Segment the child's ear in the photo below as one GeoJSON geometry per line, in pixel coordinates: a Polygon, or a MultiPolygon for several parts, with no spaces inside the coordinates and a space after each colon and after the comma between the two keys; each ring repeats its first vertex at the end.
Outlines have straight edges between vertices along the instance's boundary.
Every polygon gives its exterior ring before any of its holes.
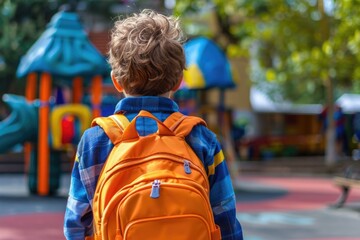
{"type": "Polygon", "coordinates": [[[111,78],[114,86],[117,90],[119,92],[123,92],[124,90],[120,84],[117,80],[114,73],[113,72],[112,70],[111,72],[111,78]]]}
{"type": "Polygon", "coordinates": [[[178,90],[180,87],[181,83],[183,80],[183,76],[182,74],[178,81],[176,85],[173,87],[172,91],[174,91],[174,92],[178,90]]]}

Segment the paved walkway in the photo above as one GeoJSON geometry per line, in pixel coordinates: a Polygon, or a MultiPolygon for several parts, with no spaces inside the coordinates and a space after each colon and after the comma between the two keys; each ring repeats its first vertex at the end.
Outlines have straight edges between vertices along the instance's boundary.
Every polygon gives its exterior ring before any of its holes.
{"type": "MultiPolygon", "coordinates": [[[[360,239],[360,193],[358,189],[351,192],[349,202],[341,209],[329,209],[329,204],[334,203],[339,196],[340,190],[334,186],[330,178],[303,177],[270,177],[251,175],[242,175],[234,185],[236,187],[237,199],[238,217],[242,224],[244,231],[245,240],[351,240],[360,239]]],[[[25,239],[29,240],[42,239],[58,240],[63,239],[62,230],[63,219],[69,182],[69,175],[62,176],[62,186],[57,197],[42,197],[28,195],[26,179],[23,175],[0,175],[0,240],[18,240],[25,239]]]]}
{"type": "Polygon", "coordinates": [[[360,240],[360,193],[359,189],[355,189],[350,192],[349,200],[343,208],[339,209],[333,209],[328,207],[335,202],[339,196],[340,191],[332,182],[332,178],[300,177],[272,177],[250,176],[240,176],[237,183],[238,213],[238,218],[242,224],[244,231],[245,240],[316,240],[360,240]]]}
{"type": "Polygon", "coordinates": [[[67,194],[69,183],[69,179],[68,175],[64,175],[61,180],[61,188],[58,195],[53,197],[44,197],[28,194],[27,179],[24,175],[20,175],[10,174],[12,175],[0,174],[0,240],[40,240],[38,239],[47,240],[63,240],[62,228],[67,194]]]}

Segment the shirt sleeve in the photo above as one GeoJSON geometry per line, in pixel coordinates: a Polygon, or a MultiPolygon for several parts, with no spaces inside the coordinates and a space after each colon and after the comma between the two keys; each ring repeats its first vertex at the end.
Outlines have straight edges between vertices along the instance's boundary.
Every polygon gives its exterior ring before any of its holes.
{"type": "Polygon", "coordinates": [[[100,127],[96,126],[85,131],[78,145],[72,172],[68,199],[64,219],[64,234],[67,240],[72,240],[85,239],[85,236],[89,236],[93,235],[93,227],[92,223],[93,219],[92,210],[92,202],[98,178],[104,163],[113,146],[110,140],[100,127]]]}
{"type": "Polygon", "coordinates": [[[71,182],[64,220],[64,234],[67,240],[83,240],[87,236],[92,235],[92,215],[91,206],[87,197],[86,190],[80,178],[80,172],[79,167],[78,154],[73,167],[71,178],[71,182]]]}
{"type": "Polygon", "coordinates": [[[214,156],[212,157],[213,163],[208,166],[208,170],[210,186],[210,200],[213,211],[215,221],[219,226],[221,230],[223,240],[242,240],[243,238],[241,225],[240,224],[236,217],[236,201],[235,194],[233,189],[232,182],[228,169],[223,151],[221,149],[219,142],[216,141],[215,146],[214,156]]]}
{"type": "Polygon", "coordinates": [[[210,201],[214,217],[215,223],[220,227],[223,240],[243,240],[242,228],[236,217],[236,200],[231,178],[228,169],[225,157],[220,144],[216,137],[217,136],[204,126],[195,126],[192,132],[187,138],[187,140],[195,152],[203,162],[209,179],[210,187],[210,201]]]}

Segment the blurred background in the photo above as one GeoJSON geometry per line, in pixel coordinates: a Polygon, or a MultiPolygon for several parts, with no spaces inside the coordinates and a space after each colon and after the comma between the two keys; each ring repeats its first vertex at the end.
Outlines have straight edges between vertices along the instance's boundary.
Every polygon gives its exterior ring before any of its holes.
{"type": "Polygon", "coordinates": [[[359,224],[360,180],[359,153],[360,109],[360,1],[356,0],[171,0],[108,0],[104,1],[84,0],[0,0],[0,206],[0,234],[0,239],[22,239],[17,230],[32,231],[18,224],[20,218],[32,213],[34,206],[39,217],[55,221],[49,228],[55,230],[48,235],[55,239],[61,239],[62,212],[65,208],[65,203],[76,144],[93,117],[110,115],[121,97],[111,86],[109,66],[106,61],[111,29],[115,20],[147,8],[179,17],[186,36],[184,44],[187,66],[181,88],[174,96],[182,112],[203,117],[222,143],[238,198],[239,218],[243,225],[246,239],[360,239],[359,224]]]}

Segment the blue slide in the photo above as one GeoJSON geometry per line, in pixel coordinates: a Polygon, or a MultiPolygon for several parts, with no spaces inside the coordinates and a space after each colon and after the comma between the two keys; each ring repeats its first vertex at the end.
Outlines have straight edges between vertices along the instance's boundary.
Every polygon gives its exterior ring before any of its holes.
{"type": "Polygon", "coordinates": [[[4,94],[3,99],[4,103],[9,107],[10,111],[10,115],[2,121],[0,123],[0,153],[4,153],[12,149],[15,145],[23,143],[27,141],[36,141],[38,132],[38,101],[30,103],[22,96],[10,94],[4,94]]]}

